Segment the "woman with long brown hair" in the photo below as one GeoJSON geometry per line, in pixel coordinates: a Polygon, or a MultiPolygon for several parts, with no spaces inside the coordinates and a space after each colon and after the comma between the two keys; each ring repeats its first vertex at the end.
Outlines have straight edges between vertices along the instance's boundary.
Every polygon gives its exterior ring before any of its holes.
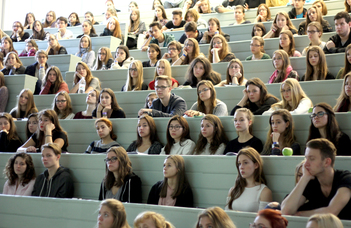
{"type": "Polygon", "coordinates": [[[333,109],[336,112],[347,112],[351,111],[351,102],[350,104],[351,98],[351,76],[351,72],[350,72],[346,74],[343,80],[342,90],[341,91],[340,95],[337,100],[336,104],[333,109]]]}
{"type": "Polygon", "coordinates": [[[85,86],[84,87],[84,93],[87,93],[94,89],[101,90],[101,87],[99,79],[93,76],[87,64],[81,61],[79,61],[76,66],[76,71],[74,75],[73,76],[73,86],[71,90],[70,89],[70,93],[77,93],[79,89],[80,84],[85,86]]]}
{"type": "Polygon", "coordinates": [[[321,24],[323,33],[324,32],[332,32],[333,30],[332,25],[331,27],[328,21],[323,19],[323,15],[321,11],[315,6],[313,5],[308,9],[307,14],[306,20],[300,23],[298,30],[298,34],[300,35],[304,35],[307,34],[308,30],[307,29],[308,25],[312,22],[318,22],[321,24]]]}
{"type": "Polygon", "coordinates": [[[271,30],[268,31],[265,36],[263,36],[264,39],[271,38],[279,37],[279,36],[282,31],[289,30],[294,34],[298,33],[297,32],[297,30],[291,21],[287,12],[282,11],[277,13],[274,20],[272,24],[271,30]]]}
{"type": "Polygon", "coordinates": [[[56,26],[56,15],[54,11],[49,11],[46,15],[45,22],[43,24],[43,28],[55,28],[56,26]]]}
{"type": "Polygon", "coordinates": [[[210,43],[208,55],[208,59],[209,59],[211,63],[228,62],[231,60],[236,58],[234,54],[232,53],[231,52],[230,48],[224,36],[217,34],[218,35],[214,35],[210,43]]]}
{"type": "Polygon", "coordinates": [[[203,37],[200,41],[199,43],[202,44],[206,43],[210,43],[213,37],[213,36],[218,34],[223,36],[226,40],[228,43],[230,40],[230,36],[222,31],[221,29],[220,22],[217,18],[210,18],[208,21],[208,31],[205,31],[203,37]]]}
{"type": "Polygon", "coordinates": [[[27,89],[24,89],[19,93],[17,106],[10,111],[10,113],[12,117],[17,119],[26,118],[32,113],[34,113],[38,112],[38,108],[37,110],[34,100],[33,94],[31,90],[27,89]]]}
{"type": "Polygon", "coordinates": [[[60,92],[65,91],[68,93],[69,93],[68,85],[67,84],[63,79],[61,72],[59,68],[55,66],[50,66],[52,67],[49,67],[44,78],[43,77],[42,89],[40,93],[40,95],[47,94],[56,94],[60,92]]]}
{"type": "Polygon", "coordinates": [[[57,93],[53,101],[52,108],[57,114],[58,118],[60,119],[64,119],[68,120],[69,119],[74,119],[72,118],[76,115],[71,111],[73,110],[72,105],[71,99],[68,92],[64,91],[62,91],[57,93]]]}
{"type": "Polygon", "coordinates": [[[110,69],[112,64],[113,64],[114,60],[111,53],[110,49],[107,47],[101,47],[98,52],[98,57],[95,64],[94,68],[91,70],[106,70],[110,69]]]}
{"type": "Polygon", "coordinates": [[[282,50],[276,50],[273,54],[272,62],[275,69],[275,70],[269,79],[268,84],[275,83],[279,83],[284,81],[289,78],[293,78],[297,80],[299,80],[299,76],[297,72],[293,69],[290,63],[290,59],[288,54],[286,51],[282,50]]]}
{"type": "Polygon", "coordinates": [[[198,43],[196,39],[192,38],[187,38],[184,43],[183,53],[181,57],[176,61],[172,64],[172,66],[181,65],[186,65],[191,64],[192,61],[197,57],[204,54],[200,53],[200,48],[198,43]]]}
{"type": "Polygon", "coordinates": [[[60,45],[55,35],[51,34],[48,38],[48,49],[47,47],[46,51],[48,55],[52,55],[67,54],[67,52],[66,48],[60,45]]]}
{"type": "Polygon", "coordinates": [[[11,36],[10,36],[13,42],[23,42],[27,39],[29,38],[29,33],[24,31],[24,28],[20,21],[15,21],[13,24],[13,30],[11,36]]]}
{"type": "Polygon", "coordinates": [[[11,115],[7,113],[0,113],[0,152],[16,152],[16,151],[21,145],[22,144],[22,140],[20,139],[16,130],[16,126],[13,119],[11,115]]]}
{"type": "Polygon", "coordinates": [[[4,60],[4,68],[0,71],[5,75],[11,75],[24,74],[26,68],[23,65],[17,54],[17,52],[9,52],[6,56],[4,60]]]}
{"type": "Polygon", "coordinates": [[[107,227],[114,228],[112,227],[121,228],[131,228],[128,224],[127,219],[127,215],[125,209],[123,205],[120,201],[113,199],[105,199],[100,205],[97,221],[97,227],[100,226],[107,227]]]}
{"type": "Polygon", "coordinates": [[[126,84],[122,87],[121,91],[134,91],[147,90],[148,88],[147,84],[144,82],[143,73],[143,69],[142,62],[138,60],[133,60],[129,65],[127,76],[126,84]]]}
{"type": "Polygon", "coordinates": [[[125,112],[123,110],[118,104],[117,100],[113,91],[109,88],[104,88],[101,92],[98,100],[98,104],[96,108],[92,113],[92,117],[95,118],[99,118],[103,117],[108,118],[126,118],[125,112]]]}

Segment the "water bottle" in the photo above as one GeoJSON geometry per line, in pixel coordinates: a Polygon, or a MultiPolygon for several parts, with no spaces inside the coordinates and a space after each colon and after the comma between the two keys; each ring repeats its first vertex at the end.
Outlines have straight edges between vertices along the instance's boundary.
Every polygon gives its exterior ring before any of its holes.
{"type": "Polygon", "coordinates": [[[84,77],[80,80],[79,85],[78,93],[85,93],[86,82],[84,77]]]}

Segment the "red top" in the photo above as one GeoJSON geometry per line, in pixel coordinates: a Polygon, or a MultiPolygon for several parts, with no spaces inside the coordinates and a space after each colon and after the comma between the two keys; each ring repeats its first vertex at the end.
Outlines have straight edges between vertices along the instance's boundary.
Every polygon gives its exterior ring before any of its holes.
{"type": "MultiPolygon", "coordinates": [[[[155,80],[151,81],[149,84],[149,88],[152,90],[156,89],[155,88],[155,80]]],[[[177,83],[179,86],[179,82],[175,79],[173,78],[171,79],[172,81],[172,85],[173,87],[174,83],[177,83]]]]}
{"type": "MultiPolygon", "coordinates": [[[[47,81],[45,87],[43,88],[39,94],[39,95],[48,94],[49,94],[50,90],[50,88],[52,84],[50,81],[47,81]]],[[[62,91],[67,91],[65,92],[69,93],[68,84],[67,86],[66,82],[63,81],[60,86],[59,89],[56,93],[56,94],[62,91]]]]}

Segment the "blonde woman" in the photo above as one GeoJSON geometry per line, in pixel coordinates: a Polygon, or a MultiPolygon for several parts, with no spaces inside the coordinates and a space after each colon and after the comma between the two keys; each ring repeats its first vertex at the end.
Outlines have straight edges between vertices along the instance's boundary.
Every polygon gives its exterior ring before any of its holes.
{"type": "Polygon", "coordinates": [[[333,109],[336,112],[347,112],[351,111],[351,105],[350,101],[351,93],[351,72],[350,72],[346,74],[343,80],[342,90],[341,91],[340,95],[337,100],[336,104],[333,109]]]}
{"type": "Polygon", "coordinates": [[[344,227],[343,224],[339,218],[333,214],[329,213],[325,214],[315,214],[311,216],[308,220],[306,227],[307,228],[313,227],[314,228],[342,228],[344,227]]]}
{"type": "Polygon", "coordinates": [[[26,118],[32,113],[34,113],[38,112],[38,108],[37,110],[34,100],[33,94],[31,90],[27,89],[24,89],[19,93],[17,106],[10,111],[10,115],[11,114],[13,118],[19,119],[26,118]]]}
{"type": "Polygon", "coordinates": [[[278,12],[276,15],[271,27],[271,30],[268,31],[265,36],[262,37],[265,39],[270,38],[279,37],[281,31],[289,30],[294,34],[298,33],[297,32],[297,30],[291,21],[288,14],[285,12],[278,12]]]}
{"type": "Polygon", "coordinates": [[[273,104],[269,110],[263,113],[263,115],[269,115],[275,111],[275,110],[284,109],[288,110],[291,114],[307,114],[310,108],[314,108],[312,102],[305,93],[301,87],[299,82],[295,79],[291,78],[287,78],[281,85],[280,93],[281,95],[281,101],[277,103],[273,104]]]}
{"type": "Polygon", "coordinates": [[[196,224],[196,228],[212,227],[219,228],[225,227],[226,228],[236,228],[236,227],[233,222],[223,209],[219,207],[210,207],[212,208],[208,208],[203,211],[198,215],[198,219],[196,224]]]}
{"type": "Polygon", "coordinates": [[[134,228],[145,227],[163,228],[172,228],[174,227],[170,222],[166,221],[164,217],[162,215],[155,212],[150,211],[146,211],[137,215],[137,216],[134,221],[134,228]]]}
{"type": "Polygon", "coordinates": [[[128,91],[147,90],[148,88],[147,84],[144,82],[143,75],[143,69],[142,62],[138,60],[133,60],[129,65],[127,76],[126,84],[122,87],[121,91],[125,91],[124,92],[128,91]]]}
{"type": "Polygon", "coordinates": [[[172,77],[172,73],[171,66],[168,60],[164,59],[160,59],[157,63],[156,66],[154,79],[149,83],[149,89],[151,90],[155,90],[155,81],[156,77],[161,75],[165,75],[171,78],[172,82],[172,88],[174,88],[178,87],[179,83],[177,80],[172,77]]]}

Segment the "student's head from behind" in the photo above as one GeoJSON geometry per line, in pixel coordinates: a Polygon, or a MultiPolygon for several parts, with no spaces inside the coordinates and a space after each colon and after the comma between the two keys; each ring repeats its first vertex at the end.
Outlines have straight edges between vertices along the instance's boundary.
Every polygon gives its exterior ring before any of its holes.
{"type": "Polygon", "coordinates": [[[350,32],[351,20],[350,14],[344,11],[343,11],[338,13],[337,13],[334,18],[335,27],[337,35],[338,35],[341,37],[348,37],[350,32]]]}
{"type": "Polygon", "coordinates": [[[0,131],[5,131],[7,134],[7,138],[8,140],[12,140],[15,136],[17,136],[16,126],[12,117],[9,113],[8,113],[2,112],[4,113],[0,113],[0,131]]]}
{"type": "Polygon", "coordinates": [[[251,78],[246,82],[245,86],[250,102],[254,103],[263,104],[267,97],[268,93],[267,87],[266,86],[262,80],[258,78],[251,78]]]}
{"type": "Polygon", "coordinates": [[[192,8],[188,10],[185,15],[185,20],[188,22],[197,22],[200,16],[197,10],[193,8],[192,8]]]}
{"type": "Polygon", "coordinates": [[[157,76],[155,80],[155,90],[158,98],[162,99],[167,97],[170,96],[172,88],[172,82],[171,78],[165,75],[159,75],[161,76],[157,76]]]}
{"type": "Polygon", "coordinates": [[[236,227],[233,222],[223,209],[219,207],[210,207],[201,212],[198,216],[198,219],[196,224],[196,228],[208,228],[212,227],[219,228],[225,227],[226,228],[236,228],[236,227]]]}
{"type": "Polygon", "coordinates": [[[192,21],[191,22],[187,22],[184,27],[185,34],[187,38],[195,38],[195,39],[197,38],[199,34],[197,29],[197,25],[196,22],[192,21]]]}
{"type": "Polygon", "coordinates": [[[105,118],[100,118],[95,121],[95,125],[96,131],[99,137],[99,138],[104,139],[107,137],[109,137],[113,140],[117,140],[117,136],[114,134],[112,122],[109,119],[105,118]]]}
{"type": "Polygon", "coordinates": [[[26,184],[33,179],[36,175],[34,166],[33,161],[31,155],[24,152],[20,152],[13,155],[7,162],[4,170],[4,174],[8,177],[9,185],[15,185],[17,180],[20,178],[22,182],[20,185],[22,184],[26,184]]]}
{"type": "Polygon", "coordinates": [[[125,209],[122,203],[119,201],[115,199],[107,199],[103,201],[102,201],[100,205],[97,221],[97,227],[102,228],[110,228],[117,227],[126,228],[130,228],[130,227],[127,222],[127,217],[125,209]]]}
{"type": "Polygon", "coordinates": [[[168,53],[170,56],[170,58],[173,58],[178,57],[182,50],[182,48],[181,44],[177,41],[171,41],[167,46],[168,53]]]}
{"type": "Polygon", "coordinates": [[[327,15],[328,11],[327,7],[324,1],[325,0],[317,0],[311,5],[315,6],[319,9],[323,16],[327,15]]]}
{"type": "Polygon", "coordinates": [[[338,217],[330,213],[326,213],[328,214],[316,214],[311,216],[308,220],[307,225],[306,223],[306,228],[342,228],[344,227],[342,223],[338,217]]]}
{"type": "Polygon", "coordinates": [[[155,92],[152,92],[148,94],[145,100],[145,104],[144,108],[148,108],[150,109],[152,105],[153,100],[157,98],[157,96],[155,92]]]}
{"type": "Polygon", "coordinates": [[[182,11],[180,10],[174,10],[172,13],[172,21],[174,26],[180,26],[183,18],[182,17],[182,11]]]}
{"type": "Polygon", "coordinates": [[[335,158],[337,154],[337,150],[333,143],[326,139],[322,138],[316,138],[318,139],[313,139],[307,142],[306,146],[305,155],[306,160],[304,165],[308,172],[313,176],[317,176],[322,173],[328,168],[334,168],[335,158]]]}
{"type": "Polygon", "coordinates": [[[287,228],[288,226],[288,220],[282,216],[281,212],[277,210],[269,209],[265,209],[260,211],[259,211],[257,216],[252,224],[249,224],[253,227],[260,227],[281,228],[287,228]]]}
{"type": "Polygon", "coordinates": [[[41,146],[42,156],[42,162],[44,166],[44,167],[49,169],[54,167],[58,167],[59,165],[59,160],[61,156],[61,149],[57,144],[53,143],[47,143],[41,146]]]}
{"type": "Polygon", "coordinates": [[[161,57],[161,52],[160,47],[156,44],[152,43],[151,45],[150,43],[147,49],[147,54],[149,59],[152,60],[157,60],[161,59],[162,55],[161,57]]]}
{"type": "Polygon", "coordinates": [[[236,159],[236,166],[238,174],[236,181],[236,185],[240,184],[241,185],[245,186],[244,183],[246,183],[245,179],[254,177],[255,182],[264,183],[266,183],[265,176],[264,178],[263,171],[263,161],[260,155],[254,148],[250,147],[245,147],[239,151],[237,156],[236,159]]]}
{"type": "Polygon", "coordinates": [[[144,227],[161,228],[171,228],[173,227],[171,223],[165,220],[165,219],[161,214],[154,212],[150,211],[146,211],[137,215],[137,216],[134,220],[134,228],[144,227]]]}
{"type": "Polygon", "coordinates": [[[254,115],[253,114],[249,109],[245,108],[240,108],[236,110],[234,116],[234,126],[236,129],[237,133],[242,132],[249,131],[249,132],[251,135],[253,131],[252,127],[254,119],[254,115]]]}
{"type": "Polygon", "coordinates": [[[272,61],[273,65],[273,66],[276,70],[281,71],[285,71],[290,64],[290,59],[288,54],[285,50],[281,49],[277,50],[273,53],[272,61]]]}

